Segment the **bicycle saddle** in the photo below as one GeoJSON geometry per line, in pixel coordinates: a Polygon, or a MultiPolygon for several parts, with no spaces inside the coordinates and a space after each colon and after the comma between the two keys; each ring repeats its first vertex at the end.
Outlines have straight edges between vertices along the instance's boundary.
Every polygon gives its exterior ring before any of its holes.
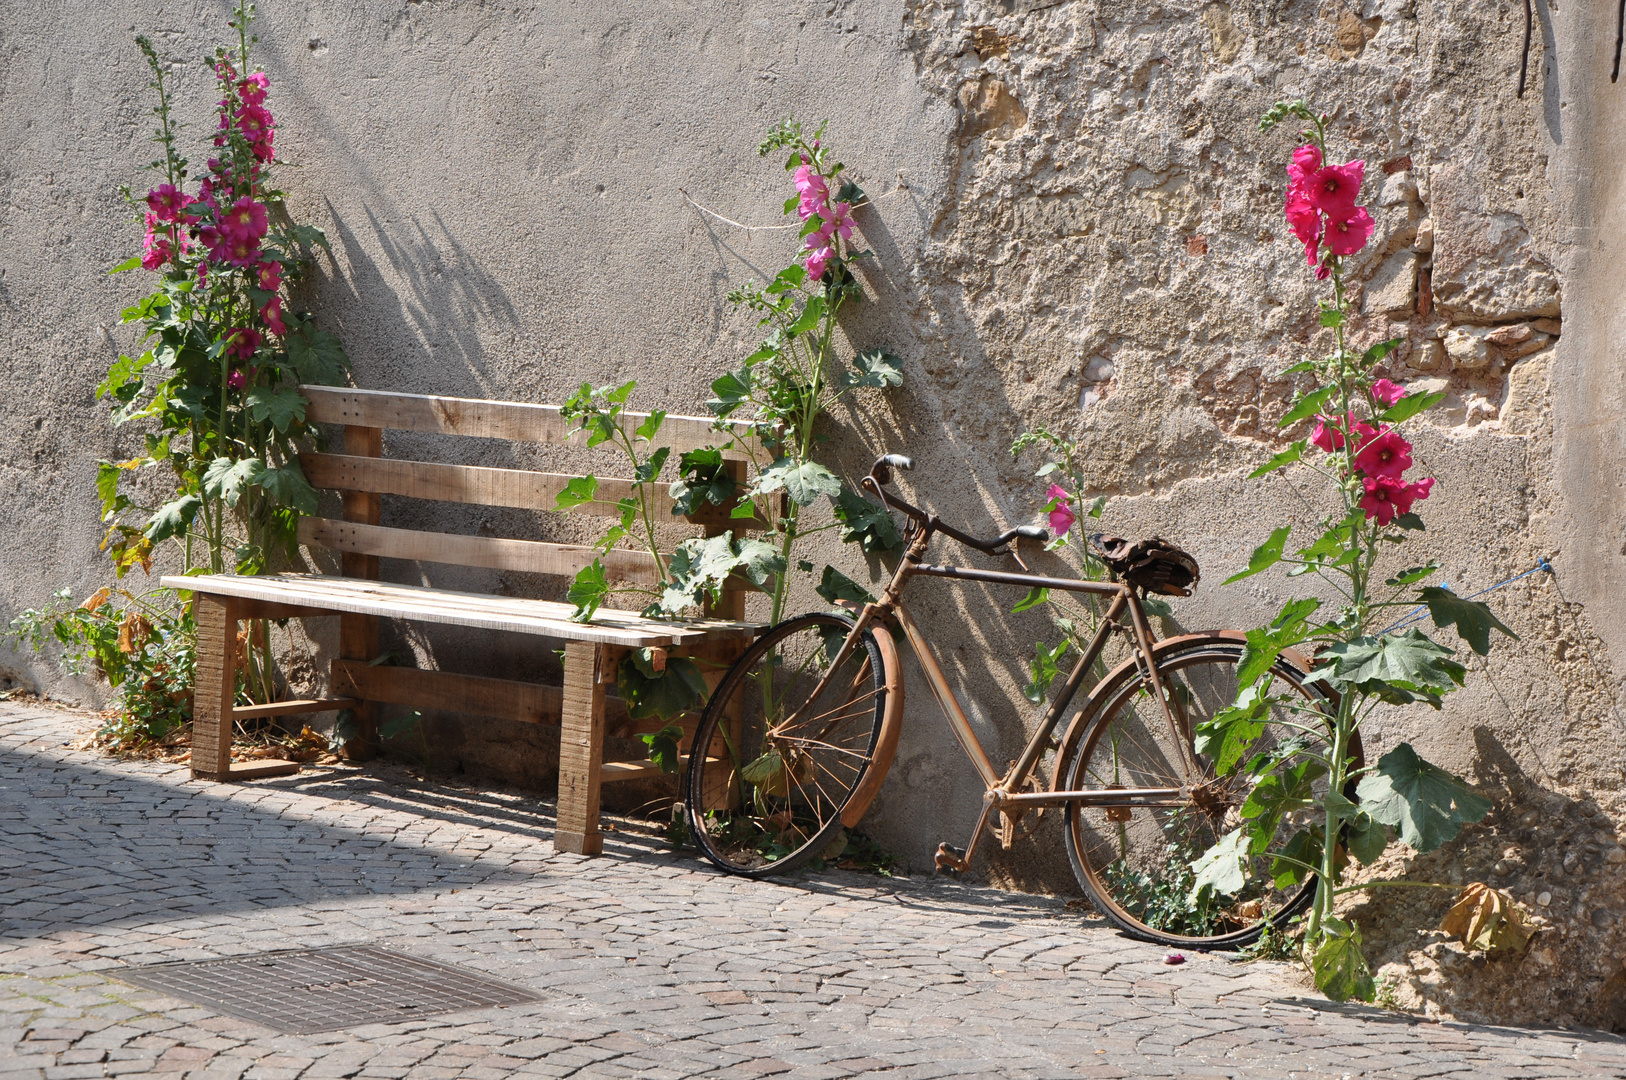
{"type": "Polygon", "coordinates": [[[1164,595],[1190,596],[1193,588],[1200,580],[1200,569],[1195,559],[1187,553],[1157,536],[1134,542],[1122,538],[1096,533],[1088,537],[1090,545],[1105,564],[1128,583],[1143,590],[1164,595]]]}

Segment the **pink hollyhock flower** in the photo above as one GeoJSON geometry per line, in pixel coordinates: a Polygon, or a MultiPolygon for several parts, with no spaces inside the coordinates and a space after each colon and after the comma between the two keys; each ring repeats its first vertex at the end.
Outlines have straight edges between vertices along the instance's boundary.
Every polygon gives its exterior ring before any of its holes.
{"type": "Polygon", "coordinates": [[[1290,188],[1284,209],[1285,215],[1295,236],[1311,250],[1313,250],[1322,233],[1322,216],[1305,194],[1290,188]]]}
{"type": "Polygon", "coordinates": [[[229,332],[232,336],[232,342],[226,352],[234,358],[246,360],[252,358],[262,341],[262,337],[258,331],[247,327],[237,327],[229,332]]]}
{"type": "Polygon", "coordinates": [[[810,250],[831,246],[832,229],[828,222],[823,222],[820,227],[805,238],[805,247],[810,250]]]}
{"type": "Polygon", "coordinates": [[[1051,501],[1051,508],[1048,513],[1050,526],[1055,535],[1064,535],[1071,529],[1077,520],[1077,516],[1071,509],[1071,495],[1057,484],[1051,484],[1045,493],[1051,501]]]}
{"type": "MultiPolygon", "coordinates": [[[[273,137],[274,132],[267,132],[263,138],[251,146],[255,159],[260,162],[269,162],[274,158],[273,137]]],[[[250,174],[257,182],[258,176],[258,170],[256,169],[250,174]]]]}
{"type": "Polygon", "coordinates": [[[154,217],[160,222],[174,222],[187,201],[183,193],[172,184],[163,184],[152,190],[147,197],[147,204],[154,217]]]}
{"type": "Polygon", "coordinates": [[[170,259],[172,254],[170,242],[167,238],[157,237],[149,232],[144,242],[144,248],[140,263],[146,270],[157,270],[170,259]]]}
{"type": "Polygon", "coordinates": [[[1391,428],[1367,440],[1361,446],[1354,459],[1355,466],[1369,477],[1389,477],[1397,479],[1412,465],[1411,445],[1391,428]]]}
{"type": "Polygon", "coordinates": [[[1325,238],[1326,245],[1330,251],[1339,256],[1351,255],[1363,248],[1371,236],[1375,224],[1365,207],[1356,207],[1348,218],[1340,220],[1330,216],[1325,238]]]}
{"type": "Polygon", "coordinates": [[[228,374],[227,384],[231,389],[238,390],[242,390],[247,384],[247,375],[242,369],[234,369],[228,374]]]}
{"type": "Polygon", "coordinates": [[[258,238],[242,234],[234,234],[227,236],[223,236],[221,244],[212,251],[214,256],[232,265],[246,267],[255,263],[260,253],[258,238]]]}
{"type": "Polygon", "coordinates": [[[1368,518],[1375,519],[1380,526],[1388,526],[1397,514],[1406,511],[1398,509],[1398,503],[1403,496],[1406,486],[1401,480],[1389,476],[1369,476],[1362,479],[1366,494],[1359,501],[1359,506],[1368,518]]]}
{"type": "Polygon", "coordinates": [[[267,261],[259,264],[258,269],[259,287],[265,291],[276,292],[282,283],[281,264],[275,261],[267,261]]]}
{"type": "Polygon", "coordinates": [[[1358,503],[1369,518],[1375,519],[1380,526],[1387,526],[1397,514],[1409,513],[1415,500],[1427,498],[1434,483],[1433,478],[1427,478],[1408,484],[1396,477],[1384,476],[1369,476],[1362,479],[1366,494],[1358,503]]]}
{"type": "Polygon", "coordinates": [[[265,306],[260,313],[262,320],[271,333],[279,337],[287,335],[287,328],[282,318],[281,296],[274,296],[265,306]]]}
{"type": "Polygon", "coordinates": [[[1364,176],[1364,161],[1356,160],[1341,166],[1323,166],[1308,177],[1305,186],[1306,193],[1317,208],[1334,221],[1346,220],[1353,214],[1364,176]]]}
{"type": "Polygon", "coordinates": [[[809,252],[804,261],[804,266],[809,278],[815,281],[822,280],[828,264],[835,256],[835,252],[828,246],[823,246],[809,252]]]}
{"type": "Polygon", "coordinates": [[[1386,406],[1392,406],[1404,396],[1406,392],[1403,386],[1395,383],[1386,378],[1380,378],[1371,385],[1371,392],[1374,399],[1386,406]]]}
{"type": "Polygon", "coordinates": [[[246,237],[256,241],[265,236],[268,230],[268,219],[266,207],[247,196],[243,196],[234,203],[220,219],[220,230],[233,237],[246,237]]]}
{"type": "Polygon", "coordinates": [[[1292,163],[1287,167],[1292,182],[1296,185],[1302,185],[1322,167],[1322,156],[1320,150],[1312,144],[1306,144],[1295,149],[1292,163]]]}
{"type": "Polygon", "coordinates": [[[237,128],[250,143],[255,143],[268,136],[273,127],[273,119],[271,113],[262,106],[250,103],[239,110],[236,116],[237,128]]]}
{"type": "Polygon", "coordinates": [[[852,215],[852,208],[850,202],[843,201],[834,205],[825,216],[825,229],[839,235],[842,240],[850,240],[854,225],[852,215]]]}
{"type": "Polygon", "coordinates": [[[816,214],[825,215],[828,211],[828,188],[824,178],[808,165],[802,165],[793,174],[795,185],[800,195],[798,211],[801,220],[805,221],[816,214]]]}
{"type": "Polygon", "coordinates": [[[1316,424],[1310,437],[1310,442],[1327,453],[1331,453],[1343,447],[1344,443],[1344,436],[1333,424],[1331,418],[1318,416],[1316,424]]]}
{"type": "Polygon", "coordinates": [[[238,83],[238,95],[245,104],[254,105],[262,104],[268,90],[268,78],[264,72],[255,72],[238,83]]]}

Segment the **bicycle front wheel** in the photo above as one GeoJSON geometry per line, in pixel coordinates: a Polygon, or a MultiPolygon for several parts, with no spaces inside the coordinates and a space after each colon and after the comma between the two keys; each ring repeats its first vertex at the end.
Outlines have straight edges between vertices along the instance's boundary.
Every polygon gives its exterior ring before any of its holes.
{"type": "MultiPolygon", "coordinates": [[[[1319,845],[1322,817],[1307,800],[1282,816],[1267,845],[1247,856],[1244,887],[1226,895],[1195,889],[1194,863],[1217,842],[1245,825],[1244,803],[1271,769],[1215,768],[1215,762],[1195,751],[1193,737],[1201,724],[1235,702],[1242,645],[1219,636],[1159,658],[1157,673],[1170,698],[1179,733],[1172,731],[1142,669],[1131,666],[1092,696],[1101,703],[1087,732],[1062,767],[1066,790],[1186,788],[1191,794],[1176,806],[1067,805],[1065,832],[1070,859],[1079,882],[1099,912],[1131,937],[1168,945],[1235,949],[1255,941],[1269,927],[1281,929],[1310,903],[1315,877],[1293,873],[1293,859],[1306,860],[1307,844],[1319,845]]],[[[1273,706],[1246,755],[1249,761],[1294,765],[1328,749],[1335,704],[1295,666],[1282,659],[1272,668],[1272,692],[1299,707],[1273,706]]],[[[1310,799],[1319,801],[1327,784],[1324,778],[1310,784],[1310,799]]],[[[1358,765],[1361,752],[1357,741],[1350,749],[1358,765]]]]}
{"type": "Polygon", "coordinates": [[[837,614],[812,614],[781,622],[766,633],[731,668],[709,700],[693,740],[687,782],[687,820],[696,845],[708,860],[730,873],[756,877],[785,872],[821,856],[833,856],[844,837],[841,815],[873,762],[887,698],[882,656],[870,633],[863,634],[844,658],[840,654],[856,622],[837,614]]]}

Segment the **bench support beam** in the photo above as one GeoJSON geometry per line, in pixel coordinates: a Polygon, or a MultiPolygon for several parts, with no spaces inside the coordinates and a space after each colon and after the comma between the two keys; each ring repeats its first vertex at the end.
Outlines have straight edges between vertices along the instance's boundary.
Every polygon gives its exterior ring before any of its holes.
{"type": "Polygon", "coordinates": [[[193,743],[190,761],[192,778],[220,781],[228,780],[231,774],[232,708],[235,695],[236,628],[239,616],[237,599],[200,593],[195,596],[193,611],[197,632],[193,710],[193,743]]]}
{"type": "Polygon", "coordinates": [[[563,676],[559,784],[555,846],[557,851],[594,856],[602,851],[603,842],[599,827],[599,809],[605,716],[605,676],[612,660],[611,649],[601,644],[571,641],[566,643],[563,676]]]}

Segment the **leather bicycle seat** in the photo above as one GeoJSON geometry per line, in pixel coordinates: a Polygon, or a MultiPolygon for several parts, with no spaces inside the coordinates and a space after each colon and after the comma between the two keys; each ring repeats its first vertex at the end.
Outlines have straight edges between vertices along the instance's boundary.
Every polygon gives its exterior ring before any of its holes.
{"type": "Polygon", "coordinates": [[[1193,587],[1200,581],[1200,569],[1196,560],[1187,553],[1157,536],[1133,542],[1122,538],[1096,533],[1088,537],[1090,546],[1110,569],[1130,584],[1146,592],[1177,596],[1191,596],[1193,587]]]}

